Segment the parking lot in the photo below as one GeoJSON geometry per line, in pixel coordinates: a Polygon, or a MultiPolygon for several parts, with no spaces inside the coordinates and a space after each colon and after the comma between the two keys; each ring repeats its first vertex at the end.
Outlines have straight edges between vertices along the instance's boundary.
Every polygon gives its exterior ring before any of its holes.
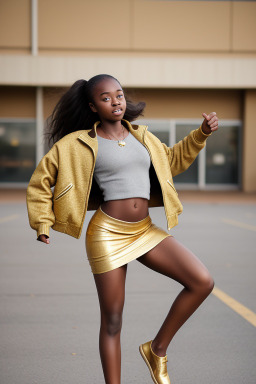
{"type": "MultiPolygon", "coordinates": [[[[1,313],[0,317],[1,331],[1,367],[0,384],[97,384],[104,383],[98,347],[100,316],[97,293],[85,251],[85,234],[87,225],[93,212],[89,212],[86,218],[81,238],[78,240],[51,229],[50,246],[36,241],[36,233],[29,226],[24,195],[2,194],[0,200],[0,219],[1,313]]],[[[184,209],[177,226],[171,232],[180,242],[192,250],[207,266],[214,278],[216,287],[210,296],[177,334],[168,350],[168,369],[172,384],[256,384],[256,278],[256,195],[185,193],[180,194],[184,209]]],[[[134,259],[128,266],[122,337],[122,384],[152,384],[149,372],[138,351],[139,344],[154,338],[181,286],[177,283],[148,269],[134,259]]],[[[153,222],[166,230],[166,222],[163,208],[154,208],[149,211],[153,222]]]]}

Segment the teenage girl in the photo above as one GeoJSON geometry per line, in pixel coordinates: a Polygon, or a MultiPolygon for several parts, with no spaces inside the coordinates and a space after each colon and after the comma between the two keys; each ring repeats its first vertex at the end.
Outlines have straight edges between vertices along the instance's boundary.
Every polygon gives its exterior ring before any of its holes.
{"type": "Polygon", "coordinates": [[[108,75],[98,75],[87,81],[78,79],[62,97],[53,111],[50,126],[50,138],[55,143],[38,165],[32,176],[27,189],[27,202],[28,214],[31,227],[37,231],[37,240],[49,244],[49,227],[77,238],[80,237],[85,216],[87,209],[97,209],[89,223],[86,234],[86,250],[97,289],[101,314],[99,341],[100,355],[106,384],[120,384],[121,372],[121,357],[120,338],[125,292],[125,282],[128,262],[135,259],[149,268],[181,283],[184,287],[175,300],[158,332],[152,339],[140,345],[139,350],[150,371],[154,384],[169,384],[170,380],[167,371],[167,348],[178,330],[212,291],[214,283],[207,269],[195,255],[181,244],[172,236],[152,223],[148,210],[149,206],[164,206],[169,230],[178,223],[178,216],[183,210],[171,178],[186,170],[204,146],[209,135],[218,129],[218,119],[215,112],[209,114],[203,113],[204,119],[201,126],[171,148],[162,143],[143,125],[133,125],[129,123],[142,115],[145,103],[133,104],[125,98],[124,92],[118,80],[108,75]],[[50,190],[55,185],[54,192],[50,190]]]}

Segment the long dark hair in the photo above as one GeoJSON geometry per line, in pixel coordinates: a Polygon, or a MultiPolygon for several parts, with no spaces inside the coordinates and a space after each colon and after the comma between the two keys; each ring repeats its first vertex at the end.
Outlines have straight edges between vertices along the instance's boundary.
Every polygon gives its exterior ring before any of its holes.
{"type": "MultiPolygon", "coordinates": [[[[120,84],[118,80],[112,76],[105,74],[101,74],[91,78],[87,81],[82,79],[75,82],[62,96],[55,107],[52,114],[48,118],[46,122],[45,136],[48,136],[48,145],[50,146],[69,133],[79,130],[86,130],[91,129],[94,123],[100,119],[98,114],[93,112],[89,106],[89,102],[93,102],[93,89],[99,82],[106,78],[114,79],[116,81],[120,84]]],[[[127,106],[125,112],[124,119],[131,121],[135,120],[142,115],[146,104],[144,102],[134,103],[131,101],[126,99],[127,106]]]]}

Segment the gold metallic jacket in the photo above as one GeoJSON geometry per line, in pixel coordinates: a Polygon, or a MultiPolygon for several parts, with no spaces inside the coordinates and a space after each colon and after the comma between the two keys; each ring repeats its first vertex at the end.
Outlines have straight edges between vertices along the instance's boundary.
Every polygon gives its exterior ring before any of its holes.
{"type": "MultiPolygon", "coordinates": [[[[95,182],[93,176],[98,147],[96,132],[97,122],[91,130],[81,130],[70,133],[55,143],[48,153],[43,157],[32,175],[27,188],[26,200],[30,226],[37,231],[37,241],[40,234],[49,235],[49,228],[65,233],[76,238],[80,238],[87,210],[96,210],[103,201],[102,193],[95,182]]],[[[150,179],[151,187],[149,207],[164,206],[168,230],[178,224],[178,216],[183,209],[176,190],[173,184],[173,176],[185,171],[191,164],[204,146],[209,135],[204,134],[201,127],[190,132],[190,134],[171,148],[166,146],[143,125],[132,125],[128,121],[122,120],[132,135],[146,147],[150,155],[152,163],[150,170],[150,179]]]]}

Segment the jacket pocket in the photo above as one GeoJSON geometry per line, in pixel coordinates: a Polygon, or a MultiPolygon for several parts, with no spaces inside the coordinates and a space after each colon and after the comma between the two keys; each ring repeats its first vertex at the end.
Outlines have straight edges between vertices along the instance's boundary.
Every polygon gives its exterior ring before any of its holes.
{"type": "Polygon", "coordinates": [[[54,198],[55,201],[59,199],[65,195],[73,186],[73,185],[74,184],[70,183],[54,198]]]}
{"type": "Polygon", "coordinates": [[[167,182],[172,188],[177,195],[178,195],[178,193],[174,186],[169,179],[168,181],[167,179],[167,182]]]}

